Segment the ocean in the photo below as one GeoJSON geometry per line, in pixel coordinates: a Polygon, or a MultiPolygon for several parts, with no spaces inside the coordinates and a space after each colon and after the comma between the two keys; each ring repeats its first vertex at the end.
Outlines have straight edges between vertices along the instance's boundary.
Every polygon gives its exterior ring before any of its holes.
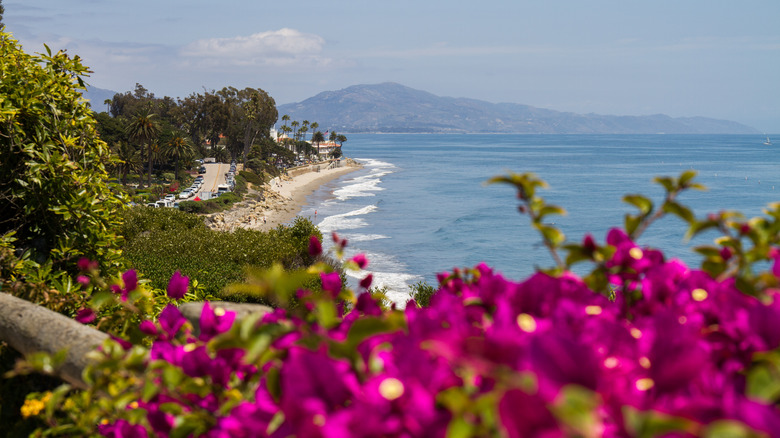
{"type": "MultiPolygon", "coordinates": [[[[490,177],[511,173],[533,172],[548,183],[550,188],[537,191],[549,203],[566,208],[568,215],[548,217],[567,235],[567,241],[580,242],[587,232],[602,244],[609,229],[623,224],[624,215],[637,210],[622,201],[623,194],[638,193],[649,197],[658,205],[662,202],[663,190],[651,181],[657,176],[677,176],[688,168],[698,171],[697,181],[709,187],[707,191],[686,191],[678,201],[693,208],[698,216],[723,210],[739,210],[749,216],[759,215],[768,203],[780,200],[780,146],[765,146],[763,136],[735,135],[508,135],[351,134],[343,147],[345,155],[362,163],[365,167],[326,184],[310,196],[301,214],[312,219],[329,241],[331,231],[348,239],[347,256],[363,252],[371,261],[365,271],[373,273],[375,286],[387,285],[390,298],[401,305],[409,299],[409,286],[422,281],[436,286],[436,274],[457,267],[471,267],[483,261],[508,278],[519,281],[531,275],[536,267],[551,267],[554,263],[526,216],[520,216],[513,186],[484,184],[490,177]]],[[[663,249],[668,257],[676,257],[695,267],[700,258],[690,250],[694,245],[711,243],[716,234],[708,233],[686,243],[683,239],[687,226],[677,217],[667,217],[651,226],[638,243],[663,249]]],[[[352,275],[352,283],[367,273],[352,275]]]]}

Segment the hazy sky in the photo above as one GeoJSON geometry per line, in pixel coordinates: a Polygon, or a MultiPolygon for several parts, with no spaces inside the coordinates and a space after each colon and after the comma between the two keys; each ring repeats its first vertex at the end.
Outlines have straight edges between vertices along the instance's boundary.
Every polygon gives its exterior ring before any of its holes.
{"type": "Polygon", "coordinates": [[[513,102],[564,111],[624,115],[667,114],[671,116],[702,116],[734,120],[771,133],[780,133],[780,0],[398,0],[386,1],[352,0],[245,1],[231,0],[3,0],[5,24],[28,52],[43,52],[43,44],[81,56],[94,72],[87,82],[94,86],[124,92],[140,83],[159,96],[180,97],[225,86],[263,88],[280,104],[300,101],[323,91],[390,81],[443,96],[472,98],[494,102],[513,102]]]}

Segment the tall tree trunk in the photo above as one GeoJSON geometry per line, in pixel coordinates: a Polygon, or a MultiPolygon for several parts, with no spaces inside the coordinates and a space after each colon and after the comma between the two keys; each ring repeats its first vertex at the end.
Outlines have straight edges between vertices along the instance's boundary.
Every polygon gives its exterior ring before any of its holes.
{"type": "Polygon", "coordinates": [[[147,186],[151,188],[152,170],[152,160],[153,162],[152,155],[152,147],[151,143],[149,143],[148,166],[148,174],[147,176],[148,180],[147,186]]]}
{"type": "Polygon", "coordinates": [[[141,152],[140,163],[140,168],[139,172],[140,176],[140,182],[139,186],[142,187],[144,186],[144,165],[143,167],[145,157],[144,156],[144,149],[145,151],[144,145],[141,145],[140,152],[141,152]]]}

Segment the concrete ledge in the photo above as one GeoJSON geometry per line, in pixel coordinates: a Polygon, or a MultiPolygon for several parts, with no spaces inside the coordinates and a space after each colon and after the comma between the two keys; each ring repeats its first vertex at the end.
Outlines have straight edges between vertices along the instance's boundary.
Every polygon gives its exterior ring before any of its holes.
{"type": "Polygon", "coordinates": [[[107,334],[48,309],[5,293],[0,293],[0,339],[24,355],[39,352],[54,354],[67,348],[66,362],[57,370],[57,375],[70,384],[83,388],[82,372],[89,363],[86,354],[95,349],[109,337],[107,334]]]}

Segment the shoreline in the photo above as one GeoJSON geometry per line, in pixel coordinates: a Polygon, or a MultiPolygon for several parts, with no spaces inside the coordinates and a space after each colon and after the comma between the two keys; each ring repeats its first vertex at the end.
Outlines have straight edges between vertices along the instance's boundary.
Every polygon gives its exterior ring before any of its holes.
{"type": "Polygon", "coordinates": [[[245,200],[237,204],[230,210],[207,216],[206,223],[210,228],[225,231],[230,231],[240,228],[262,231],[269,231],[292,221],[301,211],[306,203],[306,198],[324,184],[348,173],[361,169],[362,165],[350,159],[346,159],[341,162],[341,167],[327,168],[329,163],[325,162],[291,170],[292,176],[286,175],[275,178],[263,186],[263,196],[252,199],[252,190],[245,200]]]}

